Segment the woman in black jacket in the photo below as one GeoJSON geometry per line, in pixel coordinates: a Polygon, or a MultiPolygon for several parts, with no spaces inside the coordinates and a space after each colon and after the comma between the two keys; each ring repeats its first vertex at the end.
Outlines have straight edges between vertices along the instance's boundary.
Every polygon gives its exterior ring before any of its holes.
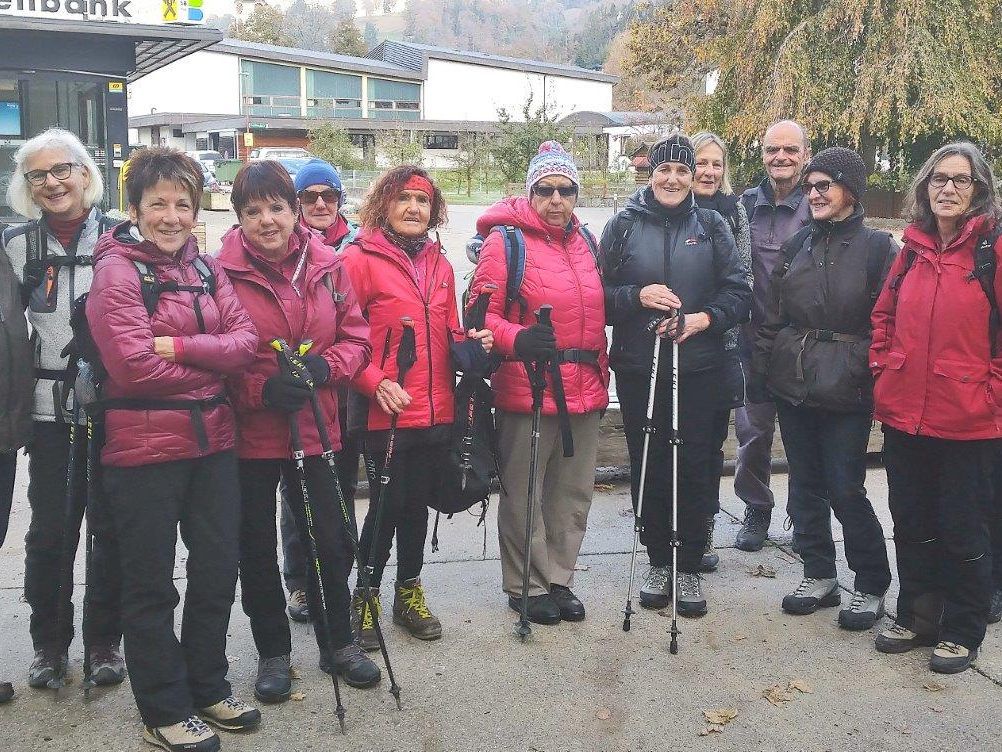
{"type": "MultiPolygon", "coordinates": [[[[654,335],[647,328],[653,317],[680,310],[685,314],[680,332],[677,317],[660,325],[657,334],[676,337],[680,345],[679,422],[682,442],[679,471],[679,521],[678,608],[683,616],[700,616],[707,612],[698,574],[706,541],[708,516],[712,514],[715,500],[709,473],[714,449],[714,418],[726,401],[724,334],[748,314],[751,295],[745,266],[739,258],[727,221],[715,211],[697,208],[691,188],[695,171],[695,154],[690,140],[682,134],[674,134],[650,149],[651,184],[632,195],[625,209],[610,220],[603,233],[602,246],[607,318],[614,328],[610,364],[614,371],[630,457],[634,506],[637,502],[654,335]]],[[[666,347],[659,368],[659,398],[655,401],[654,428],[649,449],[641,540],[647,548],[652,567],[640,592],[640,604],[651,609],[666,607],[671,593],[670,407],[671,358],[666,347]]]]}
{"type": "Polygon", "coordinates": [[[830,519],[832,510],[843,527],[847,562],[855,574],[854,595],[848,608],[840,610],[839,626],[852,630],[868,630],[883,613],[884,594],[891,580],[883,532],[865,491],[866,452],[872,421],[872,380],[867,363],[871,334],[870,313],[897,248],[889,234],[864,227],[864,212],[858,200],[866,189],[866,169],[861,156],[849,149],[837,147],[822,151],[805,167],[804,194],[810,205],[813,222],[783,245],[783,258],[774,273],[765,321],[757,333],[748,395],[756,402],[774,398],[789,466],[788,511],[793,523],[794,545],[804,560],[804,580],[782,601],[785,612],[808,615],[823,606],[832,607],[841,603],[830,519]]]}

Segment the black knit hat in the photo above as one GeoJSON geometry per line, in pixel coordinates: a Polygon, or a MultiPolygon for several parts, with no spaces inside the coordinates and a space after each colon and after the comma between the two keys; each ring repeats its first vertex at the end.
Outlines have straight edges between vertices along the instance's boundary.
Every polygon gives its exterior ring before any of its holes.
{"type": "Polygon", "coordinates": [[[683,134],[676,132],[651,146],[648,155],[649,166],[652,173],[660,165],[667,162],[676,162],[687,165],[691,172],[695,173],[695,152],[691,141],[683,134]]]}
{"type": "Polygon", "coordinates": [[[833,181],[841,184],[858,200],[865,193],[867,185],[867,171],[862,157],[856,152],[850,149],[842,147],[833,147],[823,150],[813,157],[804,169],[803,173],[805,177],[814,171],[822,172],[830,176],[833,181]]]}

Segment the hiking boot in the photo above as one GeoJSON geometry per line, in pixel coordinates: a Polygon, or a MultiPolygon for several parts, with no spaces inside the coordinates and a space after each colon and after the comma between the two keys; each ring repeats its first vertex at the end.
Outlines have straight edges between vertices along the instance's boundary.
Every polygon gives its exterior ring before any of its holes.
{"type": "Polygon", "coordinates": [[[796,615],[811,615],[821,607],[833,607],[841,604],[841,596],[836,578],[812,578],[804,577],[794,592],[784,597],[782,603],[782,607],[785,612],[796,615]]]}
{"type": "Polygon", "coordinates": [[[15,695],[14,689],[12,683],[8,682],[0,682],[0,704],[6,703],[12,700],[15,695]]]}
{"type": "Polygon", "coordinates": [[[639,593],[640,605],[645,608],[652,609],[662,609],[668,606],[671,594],[671,575],[668,566],[652,566],[649,571],[639,593]]]}
{"type": "Polygon", "coordinates": [[[991,598],[988,624],[994,624],[1002,620],[1002,589],[997,589],[993,591],[991,598]]]}
{"type": "Polygon", "coordinates": [[[424,640],[435,640],[440,638],[442,634],[442,627],[439,619],[432,614],[427,605],[424,591],[419,578],[395,583],[395,594],[393,608],[393,622],[403,627],[414,637],[424,640]]]}
{"type": "Polygon", "coordinates": [[[978,649],[971,649],[950,641],[940,641],[934,648],[930,661],[930,669],[936,673],[947,674],[959,673],[967,669],[977,659],[978,649]]]}
{"type": "Polygon", "coordinates": [[[217,752],[221,746],[219,738],[198,716],[192,716],[182,722],[162,727],[154,727],[144,726],[143,739],[148,742],[169,752],[217,752]]]}
{"type": "MultiPolygon", "coordinates": [[[[527,617],[530,622],[543,625],[551,625],[558,624],[561,620],[561,610],[556,600],[548,593],[528,597],[527,612],[527,617]]],[[[522,596],[508,595],[508,604],[510,608],[521,615],[522,596]]]]}
{"type": "Polygon", "coordinates": [[[700,571],[707,573],[716,571],[721,557],[716,553],[713,541],[713,537],[715,522],[715,516],[709,516],[707,523],[707,539],[700,565],[700,571]]]}
{"type": "Polygon", "coordinates": [[[310,614],[305,591],[300,588],[290,593],[287,608],[287,613],[290,619],[298,623],[305,623],[310,621],[310,614]]]}
{"type": "MultiPolygon", "coordinates": [[[[333,664],[339,676],[350,686],[357,688],[366,688],[371,687],[379,683],[381,679],[381,672],[379,668],[362,650],[357,644],[352,643],[333,652],[333,664]]],[[[324,673],[331,674],[331,662],[326,653],[322,653],[319,666],[324,673]]]]}
{"type": "Polygon", "coordinates": [[[584,620],[585,616],[585,609],[582,602],[578,599],[568,587],[550,584],[550,593],[552,600],[558,605],[561,620],[574,622],[584,620]]]}
{"type": "Polygon", "coordinates": [[[223,700],[211,706],[199,710],[199,714],[206,722],[223,730],[230,731],[243,731],[258,727],[261,721],[261,714],[259,710],[238,699],[231,695],[223,700]]]}
{"type": "MultiPolygon", "coordinates": [[[[351,626],[357,644],[365,651],[371,651],[379,649],[379,644],[373,616],[369,609],[365,595],[361,589],[356,588],[352,596],[351,611],[351,626]]],[[[375,614],[377,619],[382,616],[381,602],[378,588],[371,588],[372,598],[375,614]]]]}
{"type": "Polygon", "coordinates": [[[854,591],[849,608],[840,610],[838,620],[839,626],[844,629],[854,631],[863,631],[872,628],[878,619],[884,615],[884,597],[859,591],[854,591]]]}
{"type": "Polygon", "coordinates": [[[761,550],[768,536],[768,532],[771,521],[771,510],[747,506],[743,523],[735,539],[735,547],[740,550],[748,552],[753,552],[761,550]]]}
{"type": "Polygon", "coordinates": [[[694,618],[704,616],[707,612],[707,603],[701,589],[701,577],[696,573],[678,572],[678,587],[677,602],[678,614],[684,617],[694,618]]]}
{"type": "Polygon", "coordinates": [[[898,654],[907,652],[917,647],[935,645],[937,641],[936,636],[921,635],[896,623],[875,638],[875,647],[877,651],[888,654],[898,654]]]}
{"type": "Polygon", "coordinates": [[[65,650],[44,648],[35,651],[34,658],[29,668],[28,681],[29,686],[33,688],[45,688],[52,684],[56,684],[65,680],[68,663],[68,656],[65,650]]]}
{"type": "Polygon", "coordinates": [[[259,658],[257,677],[255,684],[254,695],[260,701],[266,703],[280,703],[289,700],[291,693],[291,656],[287,654],[269,658],[259,658]]]}
{"type": "Polygon", "coordinates": [[[96,646],[90,649],[91,679],[95,686],[110,686],[122,683],[126,676],[126,665],[118,644],[96,646]]]}

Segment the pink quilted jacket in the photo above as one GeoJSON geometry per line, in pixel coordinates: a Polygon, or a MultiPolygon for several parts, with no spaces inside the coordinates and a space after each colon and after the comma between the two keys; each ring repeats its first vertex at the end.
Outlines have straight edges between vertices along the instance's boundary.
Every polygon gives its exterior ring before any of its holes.
{"type": "MultiPolygon", "coordinates": [[[[594,258],[585,240],[578,231],[579,223],[575,216],[572,220],[572,227],[566,231],[546,225],[524,197],[505,199],[488,209],[477,222],[477,231],[486,238],[474,276],[471,301],[488,282],[497,285],[487,314],[486,325],[494,334],[494,352],[507,358],[491,379],[497,408],[513,412],[527,413],[531,411],[531,392],[523,364],[517,360],[514,350],[514,338],[525,327],[535,322],[533,312],[545,303],[553,306],[552,317],[558,350],[578,349],[598,352],[598,365],[583,363],[562,363],[561,371],[569,414],[580,414],[603,409],[608,405],[609,376],[603,286],[594,258]],[[525,275],[520,292],[527,304],[525,321],[519,322],[520,312],[517,302],[504,312],[507,271],[503,238],[499,232],[490,232],[492,227],[505,225],[521,228],[526,244],[525,275]]],[[[548,416],[557,413],[548,378],[543,410],[548,416]]]]}

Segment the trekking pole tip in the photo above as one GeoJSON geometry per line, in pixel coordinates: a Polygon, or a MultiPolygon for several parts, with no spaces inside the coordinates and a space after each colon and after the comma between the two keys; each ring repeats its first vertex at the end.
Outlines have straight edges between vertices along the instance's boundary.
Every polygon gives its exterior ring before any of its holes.
{"type": "Polygon", "coordinates": [[[392,696],[394,697],[396,704],[398,710],[402,710],[402,706],[400,696],[400,690],[399,686],[394,685],[389,690],[392,696]]]}

